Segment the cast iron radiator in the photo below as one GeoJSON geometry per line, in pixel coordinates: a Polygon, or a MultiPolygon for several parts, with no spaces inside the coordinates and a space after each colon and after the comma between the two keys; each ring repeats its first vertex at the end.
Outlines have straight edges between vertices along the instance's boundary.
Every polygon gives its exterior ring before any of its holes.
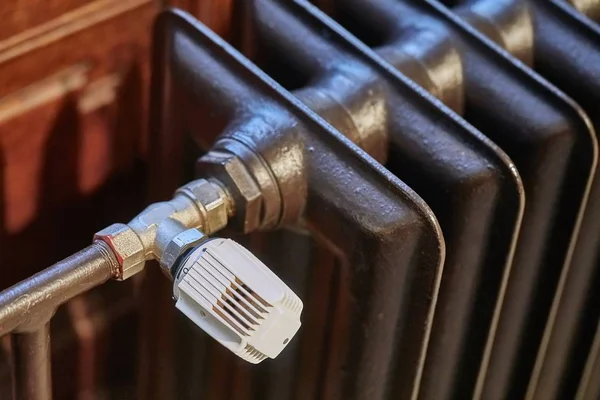
{"type": "MultiPolygon", "coordinates": [[[[189,178],[189,153],[205,152],[195,165],[199,178],[207,173],[235,183],[250,175],[254,184],[233,194],[238,210],[230,229],[281,276],[304,300],[303,326],[297,339],[276,359],[254,367],[232,358],[181,318],[177,318],[170,364],[164,365],[164,355],[142,355],[150,380],[172,376],[174,391],[168,398],[247,399],[600,399],[600,297],[596,289],[600,283],[600,182],[597,177],[597,134],[600,124],[600,1],[518,0],[322,0],[318,2],[257,0],[240,2],[236,10],[236,33],[224,40],[180,10],[164,11],[155,24],[149,149],[155,161],[150,179],[154,198],[163,199],[189,178]]],[[[147,350],[166,337],[158,327],[147,338],[147,350]]],[[[158,321],[169,312],[153,310],[158,321]]]]}

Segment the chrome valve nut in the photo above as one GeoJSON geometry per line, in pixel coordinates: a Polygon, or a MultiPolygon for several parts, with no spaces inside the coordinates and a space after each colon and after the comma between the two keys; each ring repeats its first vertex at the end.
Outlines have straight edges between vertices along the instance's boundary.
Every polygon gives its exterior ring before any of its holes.
{"type": "Polygon", "coordinates": [[[226,151],[212,150],[198,160],[197,167],[197,171],[201,174],[205,173],[214,176],[222,182],[228,189],[235,203],[235,217],[233,221],[234,228],[238,231],[244,233],[252,232],[260,227],[261,221],[262,197],[261,189],[255,181],[243,162],[240,158],[226,151]]]}
{"type": "Polygon", "coordinates": [[[203,229],[209,234],[219,231],[227,225],[228,221],[229,209],[233,205],[229,204],[228,197],[224,190],[216,183],[204,179],[200,179],[188,183],[177,190],[176,194],[182,194],[191,199],[197,205],[204,217],[204,224],[203,229]]]}
{"type": "Polygon", "coordinates": [[[119,269],[116,280],[125,280],[139,272],[144,268],[145,262],[145,249],[138,235],[127,225],[118,223],[110,226],[98,232],[94,236],[94,240],[102,240],[108,245],[113,252],[119,265],[119,269]]]}
{"type": "Polygon", "coordinates": [[[188,250],[209,239],[209,238],[200,231],[196,229],[188,229],[175,236],[166,246],[159,261],[162,268],[172,276],[173,272],[173,268],[183,254],[188,250]]]}

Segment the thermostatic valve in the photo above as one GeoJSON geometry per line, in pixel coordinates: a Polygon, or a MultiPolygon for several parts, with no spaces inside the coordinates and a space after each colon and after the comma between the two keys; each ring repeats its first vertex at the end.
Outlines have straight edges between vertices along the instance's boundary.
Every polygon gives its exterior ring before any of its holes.
{"type": "Polygon", "coordinates": [[[302,302],[294,292],[265,265],[245,248],[231,239],[214,238],[202,243],[186,254],[174,273],[174,296],[177,308],[212,337],[240,357],[251,363],[257,364],[267,358],[275,358],[291,340],[301,326],[300,317],[303,306],[302,302]]]}

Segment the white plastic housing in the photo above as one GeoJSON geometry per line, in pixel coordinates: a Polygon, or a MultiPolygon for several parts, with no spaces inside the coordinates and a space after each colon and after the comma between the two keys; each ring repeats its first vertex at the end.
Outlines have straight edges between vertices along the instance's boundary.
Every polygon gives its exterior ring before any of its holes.
{"type": "Polygon", "coordinates": [[[230,239],[215,238],[202,244],[194,249],[182,266],[174,284],[174,293],[177,308],[211,336],[240,357],[251,363],[257,364],[267,357],[275,358],[291,340],[301,326],[300,317],[303,306],[301,300],[262,262],[242,246],[230,239]]]}

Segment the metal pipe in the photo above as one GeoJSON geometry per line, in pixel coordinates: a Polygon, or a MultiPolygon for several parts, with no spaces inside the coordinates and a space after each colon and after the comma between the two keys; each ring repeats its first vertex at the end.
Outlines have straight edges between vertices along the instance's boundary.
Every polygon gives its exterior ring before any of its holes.
{"type": "Polygon", "coordinates": [[[0,293],[0,337],[12,332],[19,333],[34,333],[41,329],[51,318],[57,307],[74,297],[112,278],[118,270],[118,265],[110,249],[105,243],[97,241],[90,246],[29,278],[0,293]]]}
{"type": "Polygon", "coordinates": [[[12,334],[13,364],[14,398],[17,400],[50,400],[52,397],[51,374],[50,349],[50,324],[49,321],[39,329],[33,332],[12,334]]]}

